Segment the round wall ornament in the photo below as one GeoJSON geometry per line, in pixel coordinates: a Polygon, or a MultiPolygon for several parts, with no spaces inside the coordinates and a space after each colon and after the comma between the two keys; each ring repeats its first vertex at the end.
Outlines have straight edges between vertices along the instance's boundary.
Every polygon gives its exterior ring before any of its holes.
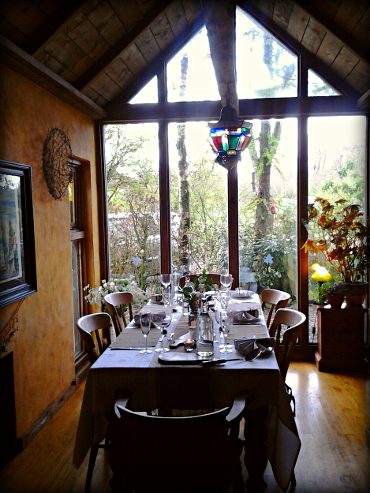
{"type": "Polygon", "coordinates": [[[72,152],[69,138],[65,132],[59,128],[53,127],[49,132],[45,140],[43,148],[43,171],[45,180],[50,194],[57,200],[61,199],[67,194],[70,172],[68,162],[69,157],[72,155],[72,152]]]}

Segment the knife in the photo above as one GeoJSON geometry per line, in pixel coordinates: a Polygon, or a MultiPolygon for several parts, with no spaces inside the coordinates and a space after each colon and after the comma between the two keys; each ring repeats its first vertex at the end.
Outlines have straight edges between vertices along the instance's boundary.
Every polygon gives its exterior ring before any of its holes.
{"type": "Polygon", "coordinates": [[[224,363],[230,361],[243,361],[246,359],[244,358],[235,358],[227,359],[219,358],[217,359],[207,360],[203,360],[201,363],[203,367],[206,367],[213,366],[220,363],[224,363]]]}

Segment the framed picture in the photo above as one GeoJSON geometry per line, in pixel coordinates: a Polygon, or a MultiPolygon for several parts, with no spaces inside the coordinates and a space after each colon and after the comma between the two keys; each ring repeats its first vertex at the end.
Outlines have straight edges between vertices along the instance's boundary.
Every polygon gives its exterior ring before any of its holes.
{"type": "Polygon", "coordinates": [[[35,250],[32,193],[32,171],[31,166],[0,160],[0,307],[7,305],[35,293],[37,289],[36,277],[35,250]]]}

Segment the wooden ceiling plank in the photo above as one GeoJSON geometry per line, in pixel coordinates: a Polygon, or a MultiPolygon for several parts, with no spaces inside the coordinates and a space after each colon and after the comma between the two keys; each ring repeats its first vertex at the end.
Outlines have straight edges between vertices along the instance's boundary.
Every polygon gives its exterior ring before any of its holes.
{"type": "Polygon", "coordinates": [[[350,34],[358,23],[366,10],[366,6],[362,2],[356,1],[352,1],[344,0],[341,4],[333,20],[335,24],[336,24],[350,34]]]}
{"type": "Polygon", "coordinates": [[[199,15],[199,13],[202,9],[202,0],[182,0],[182,3],[184,11],[187,21],[188,25],[195,23],[199,15]]]}
{"type": "Polygon", "coordinates": [[[174,0],[170,5],[166,11],[166,14],[174,36],[178,35],[185,29],[187,25],[187,21],[183,6],[181,0],[174,0]]]}
{"type": "MultiPolygon", "coordinates": [[[[311,0],[293,0],[314,19],[322,25],[326,27],[329,31],[363,59],[368,62],[370,61],[370,56],[369,43],[370,37],[365,37],[363,42],[348,33],[335,23],[332,16],[323,14],[322,6],[324,2],[320,0],[320,8],[315,6],[311,0]]],[[[369,24],[367,18],[367,30],[369,30],[369,24]]]]}
{"type": "Polygon", "coordinates": [[[100,2],[93,11],[86,13],[86,16],[105,41],[111,46],[118,42],[122,35],[126,33],[126,29],[121,22],[115,12],[107,1],[100,2]]]}
{"type": "MultiPolygon", "coordinates": [[[[92,61],[81,48],[74,43],[74,41],[63,32],[60,32],[56,38],[46,47],[45,52],[52,56],[62,65],[67,68],[78,77],[82,73],[83,73],[91,67],[92,61]],[[59,46],[64,46],[62,51],[59,46]]],[[[43,57],[43,52],[41,54],[43,57]]]]}
{"type": "Polygon", "coordinates": [[[100,106],[103,107],[107,102],[108,101],[104,98],[91,87],[89,87],[86,91],[85,95],[90,99],[100,106]]]}
{"type": "Polygon", "coordinates": [[[136,40],[135,44],[145,59],[148,64],[162,52],[158,45],[150,28],[141,34],[136,40]]]}
{"type": "Polygon", "coordinates": [[[293,3],[289,0],[276,0],[274,10],[273,17],[273,21],[277,23],[277,25],[285,30],[288,28],[289,22],[293,9],[293,3]]]}
{"type": "Polygon", "coordinates": [[[171,42],[172,43],[174,40],[174,35],[166,15],[160,15],[156,20],[151,26],[150,29],[159,47],[160,47],[161,51],[165,51],[171,42]]]}
{"type": "Polygon", "coordinates": [[[94,120],[102,118],[106,116],[106,112],[100,107],[70,84],[50,70],[31,56],[12,43],[0,34],[0,61],[4,63],[9,67],[31,80],[34,80],[37,84],[66,102],[94,120]]]}
{"type": "Polygon", "coordinates": [[[156,18],[160,15],[170,2],[172,0],[164,0],[158,3],[161,5],[155,5],[139,22],[130,32],[126,34],[113,46],[88,70],[80,78],[76,83],[76,87],[81,90],[82,90],[103,71],[112,63],[115,58],[119,56],[122,52],[130,47],[134,43],[136,38],[140,35],[142,31],[146,30],[156,18]]]}
{"type": "Polygon", "coordinates": [[[361,47],[362,45],[368,54],[370,49],[370,5],[355,28],[352,33],[352,36],[361,47]]]}
{"type": "Polygon", "coordinates": [[[28,40],[27,36],[23,33],[15,26],[6,19],[0,15],[0,31],[2,35],[18,46],[27,46],[28,40]]]}
{"type": "Polygon", "coordinates": [[[92,83],[90,87],[105,99],[108,100],[117,95],[121,92],[121,87],[117,84],[106,74],[102,74],[101,76],[92,83]]]}
{"type": "Polygon", "coordinates": [[[316,54],[325,64],[331,65],[339,53],[343,45],[343,43],[335,36],[329,32],[327,32],[316,54]]]}
{"type": "Polygon", "coordinates": [[[324,38],[327,31],[323,26],[311,18],[308,23],[306,30],[302,39],[302,44],[310,53],[316,54],[324,38]]]}
{"type": "MultiPolygon", "coordinates": [[[[148,66],[147,62],[141,53],[138,49],[134,43],[129,48],[125,50],[119,58],[126,64],[133,73],[135,75],[139,73],[148,66]]],[[[109,72],[109,68],[105,69],[109,72]]]]}
{"type": "Polygon", "coordinates": [[[39,55],[44,49],[45,46],[53,42],[54,39],[58,37],[59,33],[67,26],[69,21],[74,18],[74,16],[81,12],[84,4],[90,0],[76,0],[78,1],[63,3],[58,13],[50,18],[48,18],[42,27],[38,29],[38,31],[29,43],[28,52],[34,56],[37,59],[39,55]]]}
{"type": "Polygon", "coordinates": [[[109,75],[116,83],[118,85],[123,88],[130,83],[135,77],[134,75],[120,58],[116,58],[112,63],[109,68],[109,75]]]}
{"type": "Polygon", "coordinates": [[[168,48],[165,52],[161,53],[158,57],[139,74],[138,73],[132,84],[126,87],[122,93],[116,98],[108,103],[107,107],[113,106],[116,104],[124,104],[128,101],[147,83],[156,75],[159,70],[162,70],[164,64],[177,53],[179,49],[183,46],[200,30],[204,23],[203,16],[200,12],[192,24],[187,27],[186,30],[181,33],[168,48]]]}
{"type": "Polygon", "coordinates": [[[0,5],[0,15],[24,35],[25,35],[28,41],[35,31],[35,26],[39,26],[47,20],[47,16],[33,1],[25,0],[18,0],[16,9],[14,6],[15,0],[1,0],[0,5]]]}
{"type": "Polygon", "coordinates": [[[74,19],[74,24],[64,31],[67,36],[90,58],[95,62],[111,47],[109,45],[82,11],[74,19]]]}
{"type": "Polygon", "coordinates": [[[121,22],[128,32],[136,26],[140,22],[143,17],[143,13],[139,6],[135,0],[108,0],[111,6],[114,10],[116,14],[119,18],[121,22]]]}
{"type": "Polygon", "coordinates": [[[337,75],[343,79],[345,79],[348,75],[353,69],[360,59],[352,53],[353,52],[344,47],[343,46],[338,55],[331,66],[337,75]]]}
{"type": "Polygon", "coordinates": [[[360,60],[353,69],[348,75],[345,80],[349,84],[354,86],[358,91],[362,93],[364,88],[370,79],[370,65],[362,60],[360,60]]]}
{"type": "Polygon", "coordinates": [[[60,64],[57,60],[48,53],[44,52],[44,56],[39,58],[41,59],[38,61],[44,65],[71,84],[73,85],[74,81],[76,80],[76,76],[64,66],[60,64]]]}
{"type": "Polygon", "coordinates": [[[303,38],[306,29],[309,21],[309,17],[307,13],[306,13],[300,8],[296,5],[294,5],[289,21],[288,27],[287,28],[287,32],[295,39],[299,42],[301,42],[303,38]]]}
{"type": "Polygon", "coordinates": [[[155,4],[157,0],[136,0],[138,6],[143,14],[146,14],[155,4]]]}

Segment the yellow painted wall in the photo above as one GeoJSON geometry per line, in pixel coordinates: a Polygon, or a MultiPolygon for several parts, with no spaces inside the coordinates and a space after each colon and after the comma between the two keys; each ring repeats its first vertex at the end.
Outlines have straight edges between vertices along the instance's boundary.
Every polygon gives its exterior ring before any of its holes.
{"type": "MultiPolygon", "coordinates": [[[[74,368],[71,257],[68,196],[57,202],[49,193],[43,176],[42,165],[42,149],[48,131],[55,127],[63,129],[69,135],[73,154],[91,162],[91,182],[95,185],[95,154],[93,121],[24,77],[0,64],[0,159],[32,165],[32,177],[37,279],[37,293],[26,298],[19,312],[19,328],[14,344],[14,362],[17,426],[17,436],[30,430],[37,419],[68,389],[75,375],[74,368]]],[[[88,235],[89,246],[94,253],[94,260],[88,264],[89,282],[99,282],[99,258],[96,210],[96,186],[87,193],[90,224],[88,235]]],[[[1,328],[17,307],[16,303],[0,309],[1,328]]]]}

